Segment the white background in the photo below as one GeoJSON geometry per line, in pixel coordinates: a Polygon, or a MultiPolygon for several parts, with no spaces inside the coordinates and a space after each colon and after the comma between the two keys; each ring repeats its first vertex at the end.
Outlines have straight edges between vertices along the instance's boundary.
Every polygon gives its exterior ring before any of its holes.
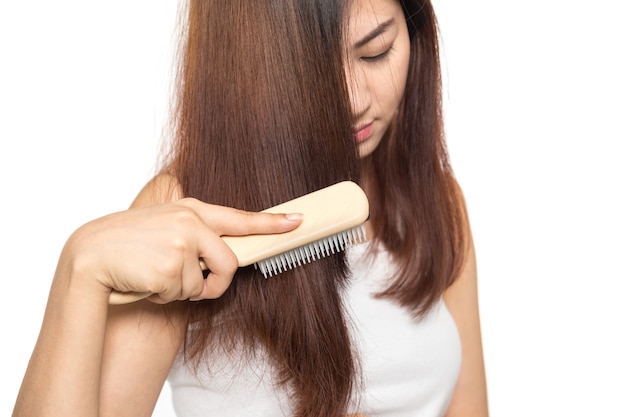
{"type": "MultiPolygon", "coordinates": [[[[500,0],[435,0],[442,31],[446,95],[445,107],[450,154],[469,206],[479,261],[480,298],[491,412],[493,416],[626,416],[626,405],[621,398],[626,387],[624,279],[625,221],[623,143],[626,139],[625,29],[618,1],[538,0],[519,2],[500,0]]],[[[0,2],[0,234],[3,286],[0,315],[2,333],[0,415],[9,415],[38,332],[55,263],[64,242],[73,229],[93,218],[126,208],[138,190],[152,175],[167,103],[171,48],[176,6],[174,0],[89,1],[0,2]]],[[[172,416],[166,388],[154,416],[172,416]]]]}

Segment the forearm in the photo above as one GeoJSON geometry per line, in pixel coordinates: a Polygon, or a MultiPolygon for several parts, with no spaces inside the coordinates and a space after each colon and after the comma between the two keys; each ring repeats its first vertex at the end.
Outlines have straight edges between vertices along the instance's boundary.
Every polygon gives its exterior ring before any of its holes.
{"type": "Polygon", "coordinates": [[[186,331],[186,322],[173,320],[161,309],[142,308],[139,303],[125,313],[109,315],[108,301],[112,289],[124,292],[151,292],[151,302],[164,303],[181,300],[219,297],[228,287],[237,269],[237,257],[219,236],[227,236],[283,233],[292,230],[301,223],[302,217],[297,215],[243,212],[235,209],[207,204],[194,199],[187,199],[165,202],[159,193],[171,187],[166,185],[155,188],[156,184],[143,190],[132,209],[108,215],[81,226],[66,243],[53,282],[43,324],[14,409],[14,417],[63,416],[97,416],[100,411],[107,412],[122,398],[125,406],[129,397],[145,410],[151,409],[186,331]],[[203,261],[211,272],[208,279],[204,279],[199,259],[203,261]],[[143,371],[128,370],[142,362],[143,371]],[[149,385],[136,378],[142,376],[150,380],[149,385]],[[100,407],[100,397],[107,407],[100,407]],[[133,346],[124,350],[119,346],[133,346]],[[149,315],[154,320],[144,321],[149,315]]]}
{"type": "Polygon", "coordinates": [[[97,416],[101,368],[108,303],[107,289],[92,281],[85,280],[69,267],[60,264],[53,282],[40,334],[25,375],[17,400],[13,417],[30,416],[97,416]]]}

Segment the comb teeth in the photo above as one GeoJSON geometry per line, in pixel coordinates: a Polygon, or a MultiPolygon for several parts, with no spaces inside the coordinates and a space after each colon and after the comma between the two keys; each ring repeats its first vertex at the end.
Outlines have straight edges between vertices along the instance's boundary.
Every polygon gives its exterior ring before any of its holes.
{"type": "Polygon", "coordinates": [[[339,252],[345,250],[346,247],[366,241],[366,233],[364,225],[360,225],[288,251],[258,262],[254,264],[255,268],[260,270],[264,277],[267,278],[285,271],[339,252]]]}

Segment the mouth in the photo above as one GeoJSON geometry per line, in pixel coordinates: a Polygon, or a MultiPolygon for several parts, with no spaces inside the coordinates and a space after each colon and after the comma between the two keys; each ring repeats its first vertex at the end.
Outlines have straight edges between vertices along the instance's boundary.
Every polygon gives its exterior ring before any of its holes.
{"type": "Polygon", "coordinates": [[[354,133],[355,141],[358,143],[365,142],[363,141],[367,140],[372,133],[373,129],[373,122],[371,122],[363,125],[359,125],[355,130],[354,128],[354,133]]]}

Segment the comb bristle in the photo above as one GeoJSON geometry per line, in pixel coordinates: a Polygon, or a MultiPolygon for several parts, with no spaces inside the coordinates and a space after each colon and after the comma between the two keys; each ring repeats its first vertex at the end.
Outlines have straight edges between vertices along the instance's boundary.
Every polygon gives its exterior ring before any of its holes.
{"type": "Polygon", "coordinates": [[[267,278],[285,271],[339,252],[345,250],[346,247],[364,242],[366,238],[365,224],[337,233],[327,237],[269,258],[258,262],[254,264],[255,268],[259,269],[265,278],[267,278]]]}

